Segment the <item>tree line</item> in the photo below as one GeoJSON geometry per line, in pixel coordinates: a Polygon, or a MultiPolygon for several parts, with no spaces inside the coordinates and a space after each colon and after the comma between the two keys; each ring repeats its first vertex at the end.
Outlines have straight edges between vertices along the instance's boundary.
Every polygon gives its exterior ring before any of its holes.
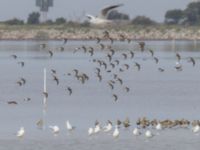
{"type": "MultiPolygon", "coordinates": [[[[167,24],[184,25],[199,25],[200,23],[200,2],[190,2],[184,10],[178,9],[168,10],[165,14],[165,18],[163,24],[167,24]]],[[[131,20],[128,14],[126,14],[116,11],[118,10],[112,10],[108,15],[108,19],[115,20],[122,20],[126,21],[131,24],[136,25],[154,25],[158,24],[157,22],[148,17],[144,16],[137,16],[131,20]]],[[[26,24],[24,20],[21,20],[16,18],[9,20],[3,22],[3,23],[11,25],[18,25],[29,24],[33,25],[40,24],[40,13],[38,12],[34,12],[30,13],[27,19],[26,24]]],[[[61,17],[60,17],[55,20],[56,21],[50,20],[48,20],[44,23],[42,24],[47,24],[49,25],[54,24],[58,25],[62,24],[71,23],[73,24],[73,21],[67,21],[65,18],[61,17]]],[[[80,23],[81,25],[88,26],[89,24],[86,20],[84,23],[80,23]]]]}

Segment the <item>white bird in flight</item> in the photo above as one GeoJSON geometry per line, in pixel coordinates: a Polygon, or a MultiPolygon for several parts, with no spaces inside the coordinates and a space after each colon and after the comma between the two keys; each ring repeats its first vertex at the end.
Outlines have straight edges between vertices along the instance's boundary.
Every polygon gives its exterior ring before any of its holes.
{"type": "Polygon", "coordinates": [[[116,4],[118,5],[113,5],[106,7],[102,9],[100,14],[97,16],[96,17],[92,15],[88,14],[86,15],[88,18],[90,23],[93,24],[98,25],[102,25],[112,23],[112,20],[108,20],[107,18],[108,14],[109,11],[113,9],[124,5],[122,4],[116,4]]]}

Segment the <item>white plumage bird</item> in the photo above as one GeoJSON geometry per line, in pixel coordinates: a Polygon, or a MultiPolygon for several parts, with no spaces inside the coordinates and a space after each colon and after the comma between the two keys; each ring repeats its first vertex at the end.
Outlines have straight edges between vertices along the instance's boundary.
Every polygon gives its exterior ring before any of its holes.
{"type": "Polygon", "coordinates": [[[120,133],[119,132],[118,126],[115,126],[115,131],[114,129],[113,136],[114,138],[118,138],[120,133]]]}
{"type": "Polygon", "coordinates": [[[119,4],[117,5],[113,5],[106,7],[102,9],[100,15],[97,16],[89,15],[90,14],[86,15],[88,18],[90,23],[92,24],[99,25],[103,25],[112,23],[112,20],[107,19],[108,14],[110,11],[111,10],[118,7],[123,6],[123,4],[119,4]]]}
{"type": "Polygon", "coordinates": [[[149,138],[153,137],[153,135],[151,131],[149,130],[148,129],[145,133],[145,135],[148,139],[149,138]]]}
{"type": "Polygon", "coordinates": [[[88,130],[88,135],[91,136],[94,132],[94,130],[91,126],[88,130]]]}
{"type": "Polygon", "coordinates": [[[133,135],[137,136],[141,135],[141,133],[138,128],[134,128],[133,131],[133,135]]]}
{"type": "Polygon", "coordinates": [[[75,129],[75,127],[71,125],[69,121],[67,119],[66,123],[66,127],[68,131],[71,131],[75,129]]]}
{"type": "Polygon", "coordinates": [[[108,132],[112,130],[112,125],[113,124],[109,123],[104,127],[104,132],[108,132]]]}
{"type": "Polygon", "coordinates": [[[157,123],[156,127],[154,127],[158,130],[162,130],[162,126],[161,123],[157,123]]]}
{"type": "Polygon", "coordinates": [[[21,127],[19,131],[17,132],[16,136],[20,138],[23,138],[25,134],[25,130],[24,127],[21,127]]]}
{"type": "Polygon", "coordinates": [[[199,132],[200,130],[200,126],[198,125],[194,125],[196,126],[192,127],[192,131],[195,133],[199,132]]]}
{"type": "Polygon", "coordinates": [[[49,126],[50,129],[52,129],[52,133],[55,135],[57,135],[60,131],[59,127],[55,125],[56,126],[49,126]]]}
{"type": "Polygon", "coordinates": [[[99,133],[101,130],[100,126],[101,125],[97,124],[94,129],[94,133],[99,133]]]}

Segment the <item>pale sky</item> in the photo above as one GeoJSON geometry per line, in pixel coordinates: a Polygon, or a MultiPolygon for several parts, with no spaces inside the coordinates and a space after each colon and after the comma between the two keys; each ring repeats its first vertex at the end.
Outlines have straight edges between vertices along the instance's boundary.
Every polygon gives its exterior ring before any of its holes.
{"type": "MultiPolygon", "coordinates": [[[[144,15],[149,17],[155,20],[160,22],[164,20],[164,15],[166,11],[170,9],[179,8],[184,9],[191,0],[54,0],[54,7],[49,10],[48,18],[50,19],[54,19],[61,16],[69,20],[70,19],[78,18],[83,17],[85,13],[86,14],[98,15],[99,12],[101,8],[103,8],[108,5],[115,4],[123,3],[125,5],[122,7],[117,9],[121,12],[128,14],[132,18],[138,15],[144,15]]],[[[0,19],[1,21],[13,18],[15,17],[21,19],[26,19],[29,13],[35,11],[40,11],[38,10],[40,9],[35,6],[35,0],[0,0],[0,19]]]]}

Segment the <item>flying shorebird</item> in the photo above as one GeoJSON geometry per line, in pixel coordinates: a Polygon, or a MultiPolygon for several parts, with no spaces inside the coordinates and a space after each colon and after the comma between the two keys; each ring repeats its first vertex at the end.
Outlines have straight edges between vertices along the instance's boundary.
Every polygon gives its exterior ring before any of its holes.
{"type": "Polygon", "coordinates": [[[193,66],[194,67],[196,63],[193,57],[189,57],[188,63],[189,62],[191,62],[193,66]]]}
{"type": "Polygon", "coordinates": [[[97,17],[87,14],[89,15],[85,15],[88,17],[90,23],[96,25],[101,25],[108,24],[112,23],[112,21],[107,19],[107,18],[109,11],[113,9],[124,5],[122,4],[116,4],[118,5],[113,5],[106,7],[103,9],[101,11],[100,15],[96,16],[97,17]]]}
{"type": "Polygon", "coordinates": [[[41,119],[37,121],[36,124],[38,129],[42,129],[44,124],[44,123],[43,119],[41,119]]]}
{"type": "Polygon", "coordinates": [[[10,56],[13,57],[15,59],[17,59],[17,55],[14,54],[10,56]]]}
{"type": "Polygon", "coordinates": [[[115,94],[111,95],[113,96],[115,102],[116,101],[118,100],[118,96],[115,94]]]}
{"type": "Polygon", "coordinates": [[[19,104],[15,101],[9,101],[6,103],[16,105],[19,104]]]}
{"type": "Polygon", "coordinates": [[[53,55],[53,53],[50,49],[48,52],[51,58],[53,55]]]}
{"type": "Polygon", "coordinates": [[[72,93],[72,91],[71,87],[67,87],[67,89],[69,93],[70,97],[72,93]]]}
{"type": "Polygon", "coordinates": [[[25,63],[22,61],[18,62],[19,65],[21,65],[21,67],[24,67],[25,63]]]}

